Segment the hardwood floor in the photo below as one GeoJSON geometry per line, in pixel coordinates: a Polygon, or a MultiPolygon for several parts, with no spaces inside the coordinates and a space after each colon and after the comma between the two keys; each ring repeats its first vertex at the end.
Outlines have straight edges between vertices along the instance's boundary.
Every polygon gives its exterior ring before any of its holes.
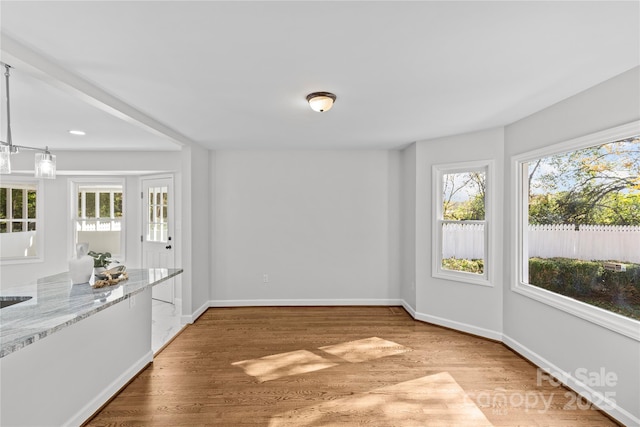
{"type": "Polygon", "coordinates": [[[612,426],[617,425],[602,413],[586,406],[574,393],[545,381],[539,381],[536,368],[501,344],[414,320],[400,307],[264,307],[260,308],[211,308],[163,350],[147,368],[86,425],[93,426],[331,426],[336,425],[353,426],[612,426]]]}

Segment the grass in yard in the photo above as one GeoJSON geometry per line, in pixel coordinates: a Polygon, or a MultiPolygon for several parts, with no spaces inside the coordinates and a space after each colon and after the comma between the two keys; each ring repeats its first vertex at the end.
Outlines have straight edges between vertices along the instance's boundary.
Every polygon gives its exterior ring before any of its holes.
{"type": "Polygon", "coordinates": [[[459,271],[479,274],[483,274],[484,270],[484,263],[482,259],[447,258],[442,260],[442,268],[455,271],[459,271]]]}

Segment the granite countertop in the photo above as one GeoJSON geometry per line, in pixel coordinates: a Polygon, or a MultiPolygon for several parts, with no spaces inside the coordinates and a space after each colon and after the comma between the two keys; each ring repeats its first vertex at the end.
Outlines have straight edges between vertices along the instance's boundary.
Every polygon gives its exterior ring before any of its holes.
{"type": "Polygon", "coordinates": [[[29,284],[7,288],[0,291],[0,300],[10,296],[29,296],[33,298],[20,303],[0,309],[0,358],[5,356],[115,304],[141,292],[145,289],[182,273],[183,269],[131,269],[127,270],[129,279],[112,286],[94,289],[89,283],[72,285],[69,273],[62,273],[37,280],[29,284]]]}

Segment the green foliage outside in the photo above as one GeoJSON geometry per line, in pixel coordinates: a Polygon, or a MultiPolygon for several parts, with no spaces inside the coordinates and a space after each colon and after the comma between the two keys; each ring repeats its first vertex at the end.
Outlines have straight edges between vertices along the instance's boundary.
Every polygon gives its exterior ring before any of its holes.
{"type": "Polygon", "coordinates": [[[447,174],[443,175],[443,219],[459,221],[468,220],[485,220],[485,214],[486,174],[483,172],[467,172],[461,173],[447,174]]]}
{"type": "Polygon", "coordinates": [[[605,270],[602,261],[585,261],[563,258],[530,258],[529,263],[529,283],[536,286],[628,317],[640,320],[640,264],[626,264],[626,272],[617,272],[605,270]]]}
{"type": "Polygon", "coordinates": [[[23,227],[27,223],[27,230],[35,230],[35,222],[28,222],[20,221],[11,223],[11,219],[36,219],[36,191],[31,189],[25,190],[18,188],[5,187],[0,187],[0,234],[11,230],[15,232],[26,231],[23,227]],[[26,190],[26,199],[27,207],[26,218],[24,215],[24,194],[26,190]],[[10,194],[11,201],[10,206],[6,206],[10,194]]]}
{"type": "Polygon", "coordinates": [[[442,260],[442,268],[455,271],[459,271],[479,274],[483,274],[484,270],[484,261],[481,259],[468,259],[448,258],[442,260]]]}
{"type": "Polygon", "coordinates": [[[597,205],[583,213],[579,213],[582,206],[586,205],[588,200],[584,197],[573,201],[569,199],[577,197],[566,192],[552,194],[532,195],[529,200],[529,224],[587,224],[610,225],[640,225],[640,194],[610,193],[602,197],[597,205]]]}
{"type": "Polygon", "coordinates": [[[640,137],[636,136],[631,138],[542,158],[529,164],[529,224],[579,224],[618,225],[640,225],[640,137]]]}
{"type": "MultiPolygon", "coordinates": [[[[105,192],[85,191],[85,218],[111,218],[111,201],[109,192],[105,192]],[[99,205],[99,212],[96,212],[95,203],[97,198],[99,205]]],[[[114,218],[123,218],[123,192],[114,192],[113,204],[114,218]]],[[[78,218],[82,218],[82,194],[78,191],[78,199],[77,214],[78,218]]]]}

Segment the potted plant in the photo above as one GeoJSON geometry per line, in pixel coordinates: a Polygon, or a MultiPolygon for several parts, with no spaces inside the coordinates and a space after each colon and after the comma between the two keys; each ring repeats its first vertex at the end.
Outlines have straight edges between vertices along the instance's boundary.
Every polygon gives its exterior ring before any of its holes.
{"type": "Polygon", "coordinates": [[[111,253],[107,252],[101,252],[89,251],[88,253],[94,260],[94,269],[96,273],[104,271],[109,264],[114,263],[119,262],[111,258],[112,257],[111,253]]]}

